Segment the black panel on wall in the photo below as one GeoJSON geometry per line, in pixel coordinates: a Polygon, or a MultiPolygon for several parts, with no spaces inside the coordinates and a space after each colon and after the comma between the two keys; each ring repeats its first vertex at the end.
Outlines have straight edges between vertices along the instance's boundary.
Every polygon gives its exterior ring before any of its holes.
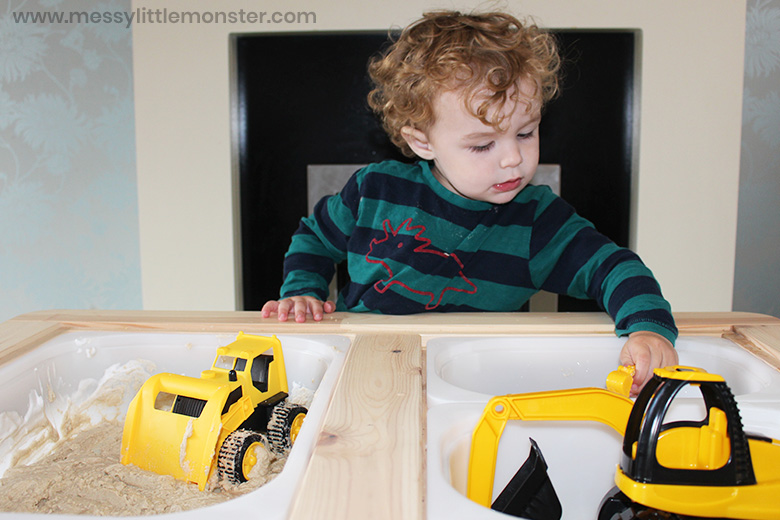
{"type": "MultiPolygon", "coordinates": [[[[243,298],[245,310],[257,310],[268,300],[277,298],[282,279],[282,260],[299,220],[307,211],[306,173],[308,164],[360,164],[390,159],[407,160],[389,141],[364,100],[371,87],[365,70],[369,57],[388,44],[386,33],[338,33],[234,35],[233,39],[236,79],[239,175],[243,298]]],[[[629,31],[556,31],[565,60],[562,95],[546,108],[541,129],[541,162],[562,165],[562,196],[601,231],[620,245],[627,245],[630,207],[635,32],[629,31]]],[[[559,298],[559,310],[598,310],[593,302],[559,298]]]]}

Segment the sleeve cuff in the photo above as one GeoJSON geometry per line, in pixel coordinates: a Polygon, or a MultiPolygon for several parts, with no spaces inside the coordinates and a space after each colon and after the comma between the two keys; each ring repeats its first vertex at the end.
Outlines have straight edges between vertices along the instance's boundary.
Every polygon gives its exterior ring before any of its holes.
{"type": "Polygon", "coordinates": [[[678,334],[678,329],[673,325],[665,324],[653,322],[637,322],[632,324],[625,329],[619,330],[621,329],[616,330],[616,334],[621,337],[626,336],[634,332],[645,331],[652,332],[660,335],[667,339],[674,347],[678,334]]]}

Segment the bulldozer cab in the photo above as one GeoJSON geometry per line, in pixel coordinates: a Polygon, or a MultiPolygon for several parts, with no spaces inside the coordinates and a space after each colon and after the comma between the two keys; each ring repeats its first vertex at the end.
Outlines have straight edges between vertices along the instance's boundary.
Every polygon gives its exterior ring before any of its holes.
{"type": "Polygon", "coordinates": [[[279,340],[275,337],[265,337],[249,335],[240,332],[236,341],[229,345],[219,348],[212,368],[200,374],[202,379],[224,379],[252,387],[258,392],[264,394],[269,392],[273,393],[288,392],[283,355],[279,340]]]}
{"type": "Polygon", "coordinates": [[[236,381],[239,373],[245,372],[248,364],[251,367],[249,373],[253,386],[262,392],[268,392],[269,367],[274,358],[272,353],[265,353],[259,355],[252,359],[248,359],[241,357],[237,357],[230,355],[218,355],[214,363],[213,368],[228,371],[228,378],[233,381],[236,381]]]}

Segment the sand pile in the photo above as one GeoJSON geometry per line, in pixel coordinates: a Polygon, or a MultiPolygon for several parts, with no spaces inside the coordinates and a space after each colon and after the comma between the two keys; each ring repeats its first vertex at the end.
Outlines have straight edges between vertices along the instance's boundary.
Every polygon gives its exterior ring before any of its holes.
{"type": "MultiPolygon", "coordinates": [[[[74,394],[65,397],[43,386],[40,392],[32,392],[27,412],[23,417],[14,412],[0,412],[0,511],[11,512],[129,516],[158,514],[194,509],[229,500],[258,488],[274,478],[283,468],[286,458],[264,450],[257,450],[258,463],[253,470],[249,481],[239,485],[224,482],[211,482],[205,491],[199,491],[196,484],[182,482],[131,466],[124,466],[119,461],[124,416],[129,402],[154,369],[154,365],[146,361],[134,361],[121,365],[115,365],[109,368],[101,380],[84,380],[74,394]]],[[[294,384],[289,400],[309,406],[313,395],[311,391],[294,384]]]]}
{"type": "Polygon", "coordinates": [[[195,485],[119,463],[122,428],[121,422],[111,421],[85,429],[72,438],[58,444],[52,453],[31,465],[11,468],[0,481],[0,511],[128,516],[168,513],[198,508],[232,499],[255,489],[270,481],[282,470],[286,458],[276,456],[265,450],[258,454],[258,461],[248,482],[238,485],[220,483],[202,492],[195,485]]]}

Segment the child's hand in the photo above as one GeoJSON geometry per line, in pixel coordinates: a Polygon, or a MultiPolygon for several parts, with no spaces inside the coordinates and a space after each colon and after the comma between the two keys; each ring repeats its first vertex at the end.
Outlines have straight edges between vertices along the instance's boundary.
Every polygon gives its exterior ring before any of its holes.
{"type": "Polygon", "coordinates": [[[296,296],[284,299],[268,301],[262,308],[262,317],[267,318],[273,313],[277,313],[279,321],[287,321],[290,313],[293,313],[296,322],[301,323],[305,322],[308,314],[312,315],[314,321],[321,321],[323,317],[323,313],[331,313],[335,311],[335,306],[334,302],[330,301],[323,302],[315,297],[307,296],[296,296]]]}
{"type": "Polygon", "coordinates": [[[641,331],[630,334],[620,354],[620,363],[624,365],[634,365],[636,369],[630,394],[634,398],[652,377],[654,369],[678,364],[678,356],[673,346],[667,339],[660,335],[649,331],[641,331]]]}

